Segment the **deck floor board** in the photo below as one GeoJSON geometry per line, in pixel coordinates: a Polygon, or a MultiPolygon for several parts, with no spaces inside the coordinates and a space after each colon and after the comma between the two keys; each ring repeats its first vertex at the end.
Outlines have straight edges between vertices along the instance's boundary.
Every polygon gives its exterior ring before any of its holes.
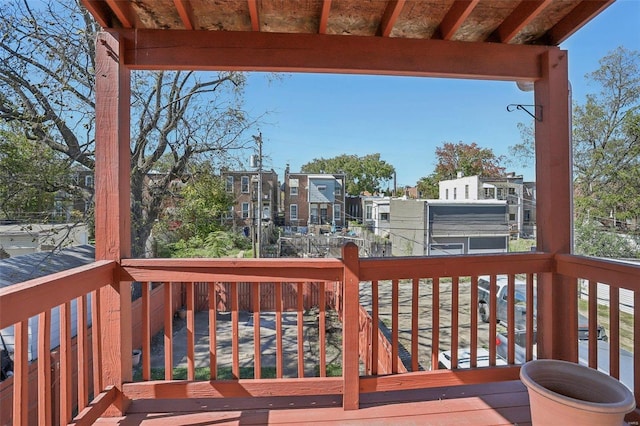
{"type": "Polygon", "coordinates": [[[141,400],[133,402],[126,417],[100,418],[97,425],[145,425],[292,425],[297,424],[326,425],[488,425],[530,425],[529,402],[525,387],[518,381],[511,381],[476,385],[362,394],[360,410],[344,411],[341,406],[341,395],[310,396],[287,398],[282,397],[170,400],[141,400]]]}

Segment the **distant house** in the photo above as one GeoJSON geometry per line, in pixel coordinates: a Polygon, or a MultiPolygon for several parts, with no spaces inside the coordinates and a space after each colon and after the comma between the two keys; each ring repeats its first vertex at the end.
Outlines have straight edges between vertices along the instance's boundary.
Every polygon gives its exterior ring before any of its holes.
{"type": "Polygon", "coordinates": [[[510,235],[515,238],[535,234],[535,182],[524,182],[522,176],[510,173],[502,177],[463,176],[459,172],[457,179],[439,181],[439,199],[455,201],[460,200],[505,200],[509,207],[508,216],[510,235]]]}
{"type": "Polygon", "coordinates": [[[221,175],[225,183],[226,192],[233,194],[235,201],[226,217],[226,222],[236,227],[249,227],[257,224],[258,218],[263,222],[268,221],[274,223],[278,213],[279,197],[278,176],[274,170],[266,171],[228,171],[224,170],[221,175]]]}
{"type": "Polygon", "coordinates": [[[508,224],[508,206],[506,201],[494,200],[421,200],[391,199],[390,236],[392,244],[392,255],[397,256],[423,256],[489,253],[508,252],[509,229],[508,224]]]}
{"type": "Polygon", "coordinates": [[[288,168],[285,172],[285,178],[283,184],[283,193],[285,220],[285,227],[296,228],[305,228],[313,225],[346,226],[345,213],[345,174],[320,174],[290,173],[288,168]]]}
{"type": "Polygon", "coordinates": [[[0,225],[0,251],[7,254],[0,257],[13,257],[38,252],[49,252],[58,246],[78,245],[87,244],[88,240],[88,231],[86,225],[82,224],[73,225],[69,224],[11,224],[9,225],[0,225]]]}
{"type": "Polygon", "coordinates": [[[376,235],[386,237],[389,235],[391,210],[390,203],[391,197],[383,196],[362,196],[364,216],[363,224],[376,235]]]}

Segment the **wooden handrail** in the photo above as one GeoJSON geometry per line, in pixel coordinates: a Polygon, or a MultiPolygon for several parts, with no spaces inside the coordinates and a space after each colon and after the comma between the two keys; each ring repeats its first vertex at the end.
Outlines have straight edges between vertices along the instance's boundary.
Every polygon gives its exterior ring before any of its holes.
{"type": "Polygon", "coordinates": [[[342,281],[343,265],[340,259],[279,259],[125,259],[121,261],[122,270],[121,280],[163,282],[169,281],[200,282],[273,282],[324,281],[342,281]]]}
{"type": "Polygon", "coordinates": [[[366,258],[360,259],[360,281],[403,279],[410,279],[416,277],[438,277],[465,276],[499,274],[516,274],[525,271],[552,272],[554,268],[554,256],[551,254],[535,252],[537,253],[516,253],[489,255],[447,256],[430,257],[366,258]]]}
{"type": "Polygon", "coordinates": [[[640,291],[640,264],[634,264],[611,260],[583,256],[563,254],[555,255],[557,273],[575,278],[587,278],[592,281],[609,284],[622,289],[626,289],[634,291],[640,291]]]}
{"type": "Polygon", "coordinates": [[[85,295],[104,286],[113,284],[116,261],[98,261],[91,264],[71,269],[0,289],[0,329],[2,329],[51,309],[71,300],[85,295]]]}

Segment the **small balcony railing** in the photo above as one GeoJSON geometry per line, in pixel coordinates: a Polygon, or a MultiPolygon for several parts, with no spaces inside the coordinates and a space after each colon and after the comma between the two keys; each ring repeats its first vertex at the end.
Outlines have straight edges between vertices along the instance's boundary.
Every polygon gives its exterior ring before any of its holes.
{"type": "MultiPolygon", "coordinates": [[[[99,262],[0,290],[0,328],[15,327],[14,376],[0,385],[0,390],[12,386],[12,404],[1,412],[15,424],[66,423],[90,424],[113,404],[126,412],[122,401],[144,399],[251,396],[343,394],[344,409],[357,409],[360,393],[518,379],[517,350],[523,349],[526,361],[535,357],[534,330],[548,347],[549,334],[566,333],[577,349],[577,313],[583,306],[589,319],[589,366],[599,367],[595,328],[602,322],[608,327],[609,374],[618,378],[625,372],[619,361],[621,350],[631,352],[634,365],[640,365],[640,270],[638,266],[572,256],[537,253],[427,258],[359,258],[356,246],[347,245],[341,259],[148,259],[99,262]],[[535,293],[544,277],[562,276],[577,296],[565,323],[535,325],[535,293]],[[515,285],[510,285],[507,295],[508,313],[506,324],[498,325],[496,304],[490,305],[488,324],[479,319],[477,281],[481,275],[489,280],[491,294],[496,296],[498,279],[524,283],[528,295],[524,322],[515,321],[515,285]],[[52,328],[51,309],[59,309],[60,349],[58,374],[52,378],[49,339],[45,338],[52,328]],[[185,313],[184,377],[176,368],[175,316],[182,306],[185,313]],[[30,366],[28,361],[29,327],[36,316],[38,359],[30,366]],[[630,314],[633,338],[627,336],[628,318],[619,311],[621,293],[633,301],[630,314]],[[133,308],[130,299],[130,281],[142,282],[142,297],[133,308]],[[327,358],[330,334],[339,334],[339,357],[327,358]],[[133,372],[130,348],[142,348],[142,364],[133,372]],[[162,349],[154,354],[154,323],[160,320],[162,349]],[[507,336],[506,357],[499,357],[496,333],[507,336]],[[71,337],[71,304],[77,306],[77,337],[71,337]],[[442,370],[441,353],[448,352],[451,370],[442,370]],[[517,325],[524,325],[525,338],[516,346],[517,325]],[[599,290],[608,293],[608,308],[595,297],[599,290]],[[272,333],[265,337],[265,317],[271,318],[272,333]],[[50,395],[53,381],[59,383],[54,404],[50,395]],[[204,329],[196,329],[196,319],[206,316],[204,329]],[[152,367],[152,355],[162,359],[162,367],[152,367]],[[309,332],[315,336],[316,346],[309,346],[309,332]],[[267,357],[275,360],[273,366],[264,364],[267,357]],[[334,324],[327,320],[335,315],[340,320],[334,324]],[[459,353],[468,353],[468,360],[462,360],[459,353]],[[114,317],[113,305],[120,307],[114,317]]],[[[640,369],[634,367],[632,388],[639,399],[640,369]]]]}

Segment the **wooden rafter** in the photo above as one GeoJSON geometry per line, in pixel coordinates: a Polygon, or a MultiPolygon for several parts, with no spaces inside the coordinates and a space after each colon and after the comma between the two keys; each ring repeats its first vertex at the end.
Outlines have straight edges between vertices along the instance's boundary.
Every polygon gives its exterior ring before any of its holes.
{"type": "Polygon", "coordinates": [[[452,5],[440,24],[439,33],[443,40],[450,40],[479,2],[479,0],[456,0],[452,5]]]}
{"type": "Polygon", "coordinates": [[[536,1],[526,1],[521,3],[497,29],[493,34],[497,41],[504,43],[509,43],[519,32],[523,28],[541,13],[553,0],[538,0],[536,1]]]}
{"type": "Polygon", "coordinates": [[[258,8],[257,4],[257,0],[247,0],[249,10],[252,29],[252,31],[260,31],[260,25],[258,8]]]}
{"type": "Polygon", "coordinates": [[[388,38],[399,16],[401,11],[405,4],[406,0],[393,0],[388,3],[378,29],[377,35],[388,38]]]}
{"type": "Polygon", "coordinates": [[[322,9],[320,18],[319,23],[319,28],[318,33],[321,34],[326,34],[327,24],[331,7],[331,4],[332,0],[324,0],[322,5],[322,9]]]}
{"type": "Polygon", "coordinates": [[[106,0],[106,2],[116,16],[120,22],[123,28],[133,28],[133,24],[134,20],[131,16],[130,9],[130,2],[123,2],[115,0],[106,0]]]}
{"type": "Polygon", "coordinates": [[[193,30],[194,28],[193,18],[192,13],[192,9],[189,0],[174,0],[174,4],[176,8],[186,30],[193,30]]]}
{"type": "Polygon", "coordinates": [[[82,0],[82,3],[89,12],[95,18],[99,25],[103,28],[108,28],[112,26],[109,16],[110,11],[107,5],[104,1],[94,0],[82,0]]]}
{"type": "Polygon", "coordinates": [[[548,32],[548,40],[546,40],[549,44],[558,45],[564,41],[576,31],[612,4],[616,0],[592,0],[594,1],[581,2],[567,15],[548,32]]]}

